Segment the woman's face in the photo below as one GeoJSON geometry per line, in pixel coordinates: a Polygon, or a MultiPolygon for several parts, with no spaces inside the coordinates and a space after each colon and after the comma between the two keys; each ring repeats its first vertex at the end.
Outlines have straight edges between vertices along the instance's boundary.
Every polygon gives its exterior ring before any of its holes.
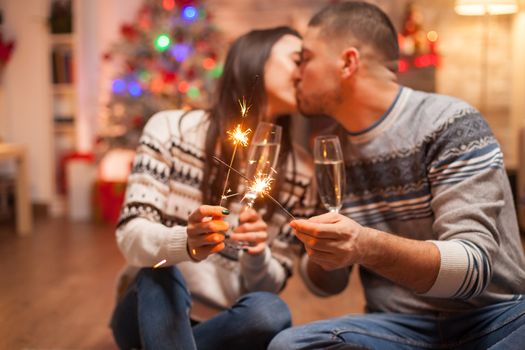
{"type": "Polygon", "coordinates": [[[264,73],[265,89],[267,98],[266,119],[270,121],[280,115],[294,113],[297,109],[293,76],[294,71],[299,60],[299,55],[301,48],[301,41],[298,37],[288,34],[282,37],[276,42],[272,48],[271,53],[264,67],[264,73]]]}

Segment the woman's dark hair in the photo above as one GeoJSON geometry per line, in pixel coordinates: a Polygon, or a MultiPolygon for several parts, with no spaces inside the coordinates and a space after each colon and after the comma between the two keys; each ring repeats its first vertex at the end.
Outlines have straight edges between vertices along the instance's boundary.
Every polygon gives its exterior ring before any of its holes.
{"type": "MultiPolygon", "coordinates": [[[[233,148],[232,142],[226,139],[227,131],[235,127],[241,120],[239,102],[244,96],[251,106],[248,115],[244,120],[244,127],[249,128],[254,131],[258,123],[264,115],[267,99],[264,80],[264,69],[274,44],[285,35],[301,36],[298,32],[288,27],[282,26],[275,28],[251,31],[240,37],[233,42],[229,50],[225,61],[223,73],[217,84],[211,107],[208,112],[209,120],[205,143],[205,156],[203,180],[201,186],[203,203],[215,204],[219,203],[225,181],[227,169],[219,165],[212,159],[212,155],[217,155],[227,162],[231,159],[233,148]]],[[[275,181],[271,193],[279,193],[285,178],[284,176],[287,161],[290,156],[295,171],[295,160],[293,155],[289,116],[280,116],[275,123],[283,127],[281,147],[277,169],[280,181],[275,181]]],[[[267,212],[264,218],[269,220],[276,208],[272,201],[267,201],[267,212]]],[[[232,175],[229,181],[229,187],[236,189],[239,184],[239,176],[232,175]]],[[[239,170],[240,157],[236,157],[234,167],[239,170]]]]}

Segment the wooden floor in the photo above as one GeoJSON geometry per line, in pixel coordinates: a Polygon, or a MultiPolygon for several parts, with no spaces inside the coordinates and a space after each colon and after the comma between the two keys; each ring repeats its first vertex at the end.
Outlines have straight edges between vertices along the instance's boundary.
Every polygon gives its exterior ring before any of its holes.
{"type": "MultiPolygon", "coordinates": [[[[33,236],[25,238],[18,238],[14,232],[14,225],[0,224],[0,349],[12,350],[25,349],[37,350],[116,349],[107,326],[114,302],[115,277],[124,262],[115,244],[113,228],[91,223],[75,223],[62,219],[42,219],[36,221],[33,236]]],[[[356,275],[352,279],[351,286],[342,294],[328,299],[320,299],[308,293],[296,273],[283,293],[283,297],[290,306],[295,324],[351,313],[362,312],[363,304],[362,292],[356,275]]]]}

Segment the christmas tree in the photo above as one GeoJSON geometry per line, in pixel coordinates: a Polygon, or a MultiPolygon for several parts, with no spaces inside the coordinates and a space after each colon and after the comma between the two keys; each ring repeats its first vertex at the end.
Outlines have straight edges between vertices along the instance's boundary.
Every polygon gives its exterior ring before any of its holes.
{"type": "Polygon", "coordinates": [[[100,121],[100,132],[99,147],[105,150],[116,147],[135,148],[146,120],[159,110],[172,109],[205,108],[208,102],[216,80],[222,74],[222,66],[219,60],[223,53],[220,33],[212,23],[210,14],[204,6],[204,0],[145,0],[133,23],[121,25],[122,38],[103,58],[108,61],[118,61],[121,71],[112,81],[110,101],[100,121]]]}

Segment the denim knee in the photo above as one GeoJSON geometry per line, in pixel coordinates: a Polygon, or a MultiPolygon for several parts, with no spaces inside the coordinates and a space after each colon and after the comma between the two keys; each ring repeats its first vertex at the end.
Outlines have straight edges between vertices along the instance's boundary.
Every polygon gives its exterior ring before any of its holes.
{"type": "Polygon", "coordinates": [[[275,336],[270,343],[267,350],[286,350],[290,349],[295,348],[297,333],[295,328],[290,328],[282,331],[275,336]]]}
{"type": "Polygon", "coordinates": [[[239,307],[243,308],[243,312],[246,312],[245,317],[250,320],[257,320],[256,324],[259,330],[265,330],[266,332],[276,334],[285,329],[290,327],[292,322],[291,318],[291,314],[287,305],[280,297],[275,294],[267,292],[252,292],[241,297],[235,307],[239,307]]]}

